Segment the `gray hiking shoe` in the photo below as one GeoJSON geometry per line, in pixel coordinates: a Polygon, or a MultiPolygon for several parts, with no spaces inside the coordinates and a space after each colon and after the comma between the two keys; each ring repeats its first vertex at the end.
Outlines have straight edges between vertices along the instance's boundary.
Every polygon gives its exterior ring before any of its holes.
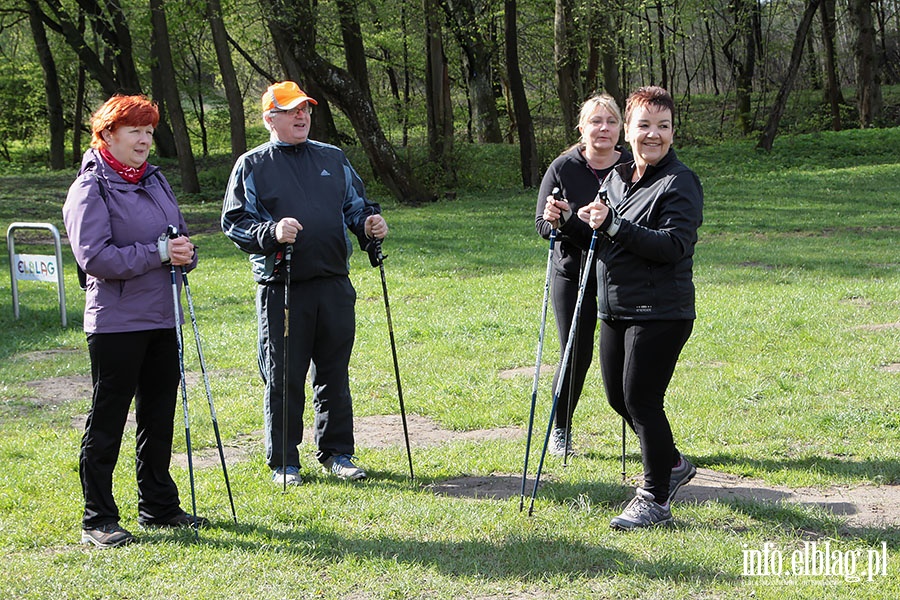
{"type": "Polygon", "coordinates": [[[366,472],[361,468],[356,466],[352,461],[353,457],[348,454],[343,454],[339,455],[331,455],[323,464],[323,470],[341,479],[348,480],[361,480],[367,477],[366,472]]]}
{"type": "Polygon", "coordinates": [[[91,544],[100,548],[112,548],[126,545],[136,541],[136,538],[129,532],[115,523],[111,523],[94,528],[82,528],[81,544],[91,544]]]}
{"type": "Polygon", "coordinates": [[[610,528],[620,530],[632,530],[638,528],[668,525],[672,523],[672,516],[669,506],[656,503],[652,494],[642,488],[637,488],[635,497],[629,503],[621,514],[611,520],[610,528]]]}
{"type": "Polygon", "coordinates": [[[302,485],[302,480],[299,467],[291,465],[289,465],[284,468],[279,467],[273,471],[272,481],[278,485],[282,486],[287,485],[302,485]]]}
{"type": "Polygon", "coordinates": [[[696,467],[691,463],[682,455],[678,465],[672,468],[670,480],[670,486],[667,502],[670,504],[681,487],[688,483],[697,473],[696,467]]]}
{"type": "Polygon", "coordinates": [[[570,457],[573,453],[572,448],[571,437],[567,428],[554,428],[552,432],[549,443],[548,452],[553,456],[564,457],[567,453],[570,457]]]}

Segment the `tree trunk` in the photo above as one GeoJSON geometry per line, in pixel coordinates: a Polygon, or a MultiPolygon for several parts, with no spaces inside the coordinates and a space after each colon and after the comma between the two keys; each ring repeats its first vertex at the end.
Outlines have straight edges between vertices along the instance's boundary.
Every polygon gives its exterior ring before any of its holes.
{"type": "MultiPolygon", "coordinates": [[[[58,0],[46,0],[46,4],[52,13],[55,21],[45,14],[43,18],[49,26],[63,35],[67,44],[78,56],[80,64],[86,69],[102,88],[105,95],[111,96],[121,90],[121,86],[114,71],[106,67],[93,49],[93,45],[88,43],[85,37],[83,28],[79,29],[58,0]]],[[[92,19],[93,24],[96,19],[92,19]]]]}
{"type": "Polygon", "coordinates": [[[766,126],[758,143],[757,147],[767,151],[771,151],[780,121],[783,114],[789,94],[801,65],[804,46],[806,42],[809,29],[817,11],[821,0],[808,0],[805,10],[798,25],[787,73],[777,95],[766,126]]]}
{"type": "Polygon", "coordinates": [[[361,92],[371,103],[371,92],[369,84],[369,77],[358,14],[356,8],[357,0],[337,0],[337,5],[345,59],[348,71],[360,87],[361,92]]]}
{"type": "Polygon", "coordinates": [[[151,55],[155,57],[162,82],[167,111],[175,140],[178,161],[181,177],[181,186],[185,193],[198,193],[200,189],[195,163],[177,86],[170,45],[168,28],[163,4],[163,0],[150,0],[151,22],[152,27],[151,40],[151,55]]]}
{"type": "Polygon", "coordinates": [[[42,14],[36,0],[28,0],[29,21],[37,55],[44,75],[45,92],[50,134],[50,169],[58,170],[66,168],[65,153],[65,125],[63,115],[63,107],[57,69],[46,35],[42,19],[42,14]]]}
{"type": "Polygon", "coordinates": [[[857,71],[857,98],[859,113],[859,125],[864,128],[871,126],[880,115],[883,103],[881,90],[879,62],[876,50],[875,30],[871,5],[872,0],[849,0],[849,11],[851,19],[857,34],[854,44],[854,55],[857,71]]]}
{"type": "Polygon", "coordinates": [[[603,31],[599,28],[603,18],[599,12],[590,14],[587,26],[587,57],[585,63],[583,81],[585,90],[598,90],[603,87],[600,81],[601,71],[601,56],[603,49],[603,31]]]}
{"type": "Polygon", "coordinates": [[[666,37],[662,2],[657,1],[655,6],[657,23],[657,34],[659,50],[661,78],[661,87],[668,90],[670,86],[669,81],[669,73],[668,60],[666,46],[666,37]]]}
{"type": "Polygon", "coordinates": [[[445,185],[456,185],[456,174],[452,159],[454,141],[453,134],[453,114],[451,100],[449,70],[443,43],[442,30],[438,0],[424,0],[426,56],[426,89],[427,135],[430,161],[441,166],[445,185]]]}
{"type": "Polygon", "coordinates": [[[479,0],[439,0],[447,16],[449,26],[453,32],[463,52],[465,63],[465,75],[469,97],[475,136],[476,140],[481,143],[499,143],[503,141],[494,93],[492,59],[495,44],[480,21],[487,21],[490,17],[490,3],[479,0]]]}
{"type": "Polygon", "coordinates": [[[505,0],[504,5],[507,72],[516,120],[520,152],[520,164],[523,187],[528,188],[539,186],[541,178],[533,122],[530,111],[519,65],[517,19],[517,5],[516,0],[505,0]]]}
{"type": "MultiPolygon", "coordinates": [[[[329,101],[324,91],[308,74],[293,50],[294,43],[287,36],[275,19],[268,19],[267,25],[274,41],[285,39],[284,43],[275,43],[276,53],[285,72],[285,78],[295,82],[311,97],[317,100],[315,115],[310,126],[310,137],[317,140],[335,145],[342,145],[342,140],[336,126],[329,101]]],[[[313,13],[312,20],[306,23],[308,30],[308,35],[315,39],[317,24],[313,13]]],[[[279,79],[271,76],[267,80],[273,83],[279,79]]]]}
{"type": "Polygon", "coordinates": [[[207,0],[207,12],[220,73],[229,109],[230,136],[231,153],[234,161],[247,150],[244,105],[229,46],[227,34],[222,16],[221,0],[207,0]]]}
{"type": "Polygon", "coordinates": [[[845,103],[837,73],[835,55],[835,43],[836,29],[835,16],[836,0],[822,0],[820,7],[820,13],[822,24],[822,33],[824,53],[824,67],[826,78],[824,94],[825,100],[830,106],[832,121],[832,129],[839,132],[842,128],[840,109],[840,105],[845,103]]]}
{"type": "MultiPolygon", "coordinates": [[[[104,19],[98,17],[97,24],[101,33],[108,42],[108,46],[114,53],[117,74],[123,93],[136,94],[141,93],[141,86],[133,55],[133,45],[129,27],[123,10],[119,0],[105,0],[106,9],[112,21],[112,30],[107,36],[105,32],[107,23],[104,19]]],[[[81,0],[82,4],[98,4],[95,2],[85,2],[81,0]]],[[[96,12],[100,17],[100,10],[96,12]]]]}
{"type": "MultiPolygon", "coordinates": [[[[177,150],[173,133],[169,125],[165,92],[166,83],[165,85],[160,69],[156,68],[151,70],[151,96],[157,104],[159,111],[159,122],[154,132],[154,139],[156,148],[156,152],[160,157],[167,158],[173,158],[177,157],[177,150]]],[[[151,55],[155,55],[155,49],[151,49],[151,55]]],[[[155,42],[151,36],[151,46],[155,42]]]]}
{"type": "Polygon", "coordinates": [[[755,69],[757,42],[757,34],[756,29],[759,21],[756,17],[759,7],[755,0],[732,0],[728,7],[734,18],[733,30],[730,37],[723,46],[723,51],[730,64],[735,83],[736,95],[736,113],[735,120],[740,130],[746,135],[750,132],[752,125],[752,108],[751,98],[755,69]],[[737,42],[743,42],[743,51],[740,57],[731,48],[737,42]]]}
{"type": "Polygon", "coordinates": [[[580,87],[580,64],[577,51],[577,37],[573,13],[574,9],[572,0],[555,0],[554,31],[554,56],[557,84],[557,90],[565,131],[570,132],[578,126],[578,108],[585,95],[580,87]]]}
{"type": "MultiPolygon", "coordinates": [[[[117,93],[136,94],[142,93],[131,49],[131,36],[120,7],[112,2],[107,2],[107,7],[112,13],[116,24],[112,25],[104,19],[102,7],[94,0],[79,0],[79,6],[90,21],[96,35],[100,37],[104,44],[102,50],[115,56],[115,60],[109,64],[105,63],[93,49],[95,45],[86,39],[84,27],[77,26],[59,0],[44,0],[55,20],[45,13],[42,17],[45,25],[63,35],[67,43],[79,58],[80,63],[101,87],[106,96],[111,96],[117,93]]],[[[162,120],[160,125],[154,133],[158,155],[166,157],[174,156],[176,151],[171,132],[162,120]]]]}
{"type": "Polygon", "coordinates": [[[621,110],[624,110],[625,94],[621,86],[619,72],[618,46],[616,32],[615,17],[606,11],[600,11],[597,15],[597,26],[600,42],[600,59],[602,67],[603,89],[615,99],[621,110]]]}
{"type": "Polygon", "coordinates": [[[718,84],[718,77],[715,47],[708,18],[704,17],[704,25],[707,39],[707,43],[710,59],[711,75],[715,96],[719,96],[720,92],[718,84]]]}
{"type": "Polygon", "coordinates": [[[82,132],[83,110],[85,99],[85,81],[86,77],[84,68],[79,64],[77,69],[76,86],[76,95],[73,114],[72,161],[72,165],[80,165],[82,155],[81,138],[82,132]]]}
{"type": "Polygon", "coordinates": [[[330,63],[317,53],[315,46],[315,29],[309,26],[315,19],[314,10],[309,0],[261,0],[267,13],[275,44],[290,50],[298,63],[304,65],[304,72],[317,83],[330,102],[338,106],[352,123],[376,175],[400,202],[416,204],[435,199],[435,195],[424,189],[413,177],[407,165],[400,160],[383,132],[373,105],[352,76],[346,71],[330,63]]]}

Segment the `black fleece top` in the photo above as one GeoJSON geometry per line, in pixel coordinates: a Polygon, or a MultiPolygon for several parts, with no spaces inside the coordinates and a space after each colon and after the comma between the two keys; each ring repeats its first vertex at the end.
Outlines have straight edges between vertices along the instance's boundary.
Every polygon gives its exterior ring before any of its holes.
{"type": "MultiPolygon", "coordinates": [[[[552,228],[550,224],[542,218],[547,198],[555,187],[559,187],[561,197],[569,202],[574,211],[558,230],[554,248],[553,263],[556,270],[570,278],[578,279],[582,252],[588,249],[592,232],[591,228],[575,216],[578,210],[595,199],[603,181],[613,168],[595,170],[587,163],[580,146],[574,146],[559,156],[550,164],[543,177],[538,194],[535,219],[536,231],[545,239],[549,239],[552,228]]],[[[632,155],[622,147],[616,146],[621,155],[617,164],[625,163],[632,160],[632,155]]]]}
{"type": "Polygon", "coordinates": [[[639,181],[631,183],[635,166],[633,162],[617,165],[604,183],[611,205],[621,219],[620,227],[614,236],[600,235],[597,248],[598,310],[600,319],[655,320],[696,319],[694,285],[692,279],[693,256],[698,230],[702,223],[703,191],[699,178],[677,158],[673,149],[658,164],[649,166],[639,181]]]}

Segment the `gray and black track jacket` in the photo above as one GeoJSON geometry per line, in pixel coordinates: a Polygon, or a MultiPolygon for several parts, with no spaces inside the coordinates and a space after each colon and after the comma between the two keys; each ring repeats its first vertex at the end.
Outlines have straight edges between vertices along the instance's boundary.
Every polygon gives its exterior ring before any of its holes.
{"type": "Polygon", "coordinates": [[[598,241],[598,317],[607,320],[675,320],[696,318],[694,285],[692,278],[693,257],[698,229],[702,223],[703,191],[699,178],[676,157],[675,151],[671,149],[657,165],[649,165],[641,180],[631,183],[634,162],[617,165],[604,182],[610,203],[620,220],[614,236],[601,235],[598,241]]]}
{"type": "Polygon", "coordinates": [[[275,230],[277,222],[286,217],[296,218],[303,226],[294,245],[291,281],[304,281],[322,277],[348,275],[352,245],[347,230],[353,231],[362,249],[367,243],[364,228],[366,216],[381,213],[379,205],[367,200],[363,183],[341,149],[331,145],[310,140],[294,145],[273,141],[263,144],[240,157],[233,168],[223,202],[221,225],[224,232],[241,250],[250,254],[255,281],[267,284],[284,278],[276,266],[284,246],[276,241],[275,230]]]}

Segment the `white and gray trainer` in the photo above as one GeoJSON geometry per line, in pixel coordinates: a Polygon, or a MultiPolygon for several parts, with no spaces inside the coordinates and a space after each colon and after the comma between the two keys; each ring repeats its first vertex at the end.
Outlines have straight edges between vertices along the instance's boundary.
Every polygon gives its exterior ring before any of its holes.
{"type": "Polygon", "coordinates": [[[641,488],[637,488],[635,497],[629,503],[621,514],[611,520],[610,527],[614,529],[627,531],[639,528],[670,525],[673,520],[668,502],[664,505],[658,504],[650,492],[641,488]]]}

